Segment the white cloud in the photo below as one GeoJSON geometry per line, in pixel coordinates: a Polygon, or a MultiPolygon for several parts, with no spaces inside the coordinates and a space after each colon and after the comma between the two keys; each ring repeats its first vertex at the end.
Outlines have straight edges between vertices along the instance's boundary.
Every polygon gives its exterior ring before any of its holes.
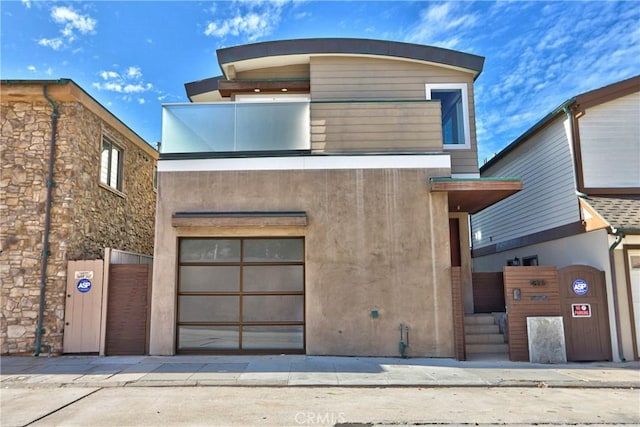
{"type": "Polygon", "coordinates": [[[72,32],[74,29],[80,31],[80,33],[85,34],[93,32],[97,24],[97,21],[87,15],[81,15],[71,8],[69,7],[54,7],[52,10],[51,15],[55,22],[61,24],[65,25],[64,31],[72,32]]]}
{"type": "MultiPolygon", "coordinates": [[[[292,3],[288,0],[274,1],[257,1],[241,1],[232,3],[231,6],[235,8],[230,18],[213,21],[208,22],[204,31],[205,35],[219,38],[223,38],[227,36],[244,37],[249,41],[253,41],[271,34],[279,24],[281,20],[283,10],[287,4],[292,3]]],[[[217,7],[216,13],[221,14],[217,7]]]]}
{"type": "Polygon", "coordinates": [[[31,1],[29,0],[21,0],[22,4],[29,9],[31,8],[31,1]]]}
{"type": "Polygon", "coordinates": [[[265,35],[269,34],[272,30],[272,24],[270,21],[271,17],[267,14],[259,15],[255,13],[250,13],[243,16],[237,16],[220,23],[210,22],[205,30],[204,34],[208,36],[212,36],[220,38],[224,37],[230,34],[234,36],[245,35],[251,40],[255,40],[265,35]]]}
{"type": "Polygon", "coordinates": [[[45,72],[46,75],[51,76],[53,75],[53,69],[50,67],[49,66],[45,72]]]}
{"type": "Polygon", "coordinates": [[[29,65],[28,67],[27,65],[27,70],[33,72],[34,72],[36,71],[36,67],[33,65],[29,65]]]}
{"type": "MultiPolygon", "coordinates": [[[[92,86],[99,90],[124,94],[122,99],[128,103],[134,99],[128,94],[139,94],[153,90],[153,84],[143,82],[143,74],[141,68],[136,66],[130,66],[125,68],[124,72],[120,72],[113,70],[107,70],[101,71],[97,74],[102,78],[102,81],[92,83],[92,86]]],[[[138,98],[138,102],[141,103],[147,102],[142,98],[138,98]]]]}
{"type": "Polygon", "coordinates": [[[118,79],[121,77],[120,76],[117,72],[113,71],[103,71],[100,73],[101,77],[105,80],[114,79],[118,79]]]}
{"type": "Polygon", "coordinates": [[[143,98],[139,98],[138,101],[139,104],[142,105],[146,103],[146,100],[143,98]]]}
{"type": "Polygon", "coordinates": [[[41,38],[38,42],[39,45],[52,48],[54,50],[58,50],[62,47],[64,43],[62,39],[58,38],[49,39],[45,38],[41,38]]]}
{"type": "Polygon", "coordinates": [[[128,84],[124,86],[122,91],[125,93],[138,93],[146,91],[151,89],[152,85],[149,83],[145,85],[139,84],[128,84]]]}
{"type": "Polygon", "coordinates": [[[141,68],[132,66],[127,69],[127,75],[130,79],[131,78],[137,79],[142,78],[142,74],[140,69],[141,68]]]}
{"type": "Polygon", "coordinates": [[[409,31],[405,37],[405,41],[413,43],[418,43],[432,45],[447,48],[454,48],[460,45],[462,39],[467,36],[465,32],[473,27],[480,21],[477,15],[466,12],[466,6],[462,3],[454,3],[448,2],[446,3],[434,4],[421,11],[418,23],[412,28],[409,31]]]}
{"type": "Polygon", "coordinates": [[[41,38],[38,42],[39,45],[49,47],[56,50],[66,47],[73,42],[77,40],[77,31],[81,34],[93,34],[97,25],[97,20],[87,15],[83,15],[77,12],[72,7],[56,6],[51,9],[51,17],[55,23],[62,25],[60,32],[62,37],[50,38],[41,38]]]}

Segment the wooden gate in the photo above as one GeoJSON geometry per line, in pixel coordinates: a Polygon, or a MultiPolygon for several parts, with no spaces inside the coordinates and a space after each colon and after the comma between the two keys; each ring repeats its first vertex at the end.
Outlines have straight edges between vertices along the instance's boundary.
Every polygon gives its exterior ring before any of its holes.
{"type": "Polygon", "coordinates": [[[89,260],[87,261],[69,261],[67,265],[67,279],[65,313],[65,325],[63,335],[63,353],[99,353],[100,345],[101,311],[103,288],[103,260],[89,260]]]}
{"type": "Polygon", "coordinates": [[[106,334],[105,351],[107,355],[142,355],[147,353],[148,321],[148,303],[151,279],[151,264],[111,264],[109,268],[109,281],[106,334]]]}
{"type": "Polygon", "coordinates": [[[480,313],[505,312],[505,304],[503,272],[474,272],[472,275],[473,301],[474,313],[480,313]]]}
{"type": "Polygon", "coordinates": [[[594,361],[611,360],[612,355],[605,278],[604,272],[589,266],[577,265],[564,268],[558,271],[559,277],[561,310],[563,318],[568,361],[594,361]]]}

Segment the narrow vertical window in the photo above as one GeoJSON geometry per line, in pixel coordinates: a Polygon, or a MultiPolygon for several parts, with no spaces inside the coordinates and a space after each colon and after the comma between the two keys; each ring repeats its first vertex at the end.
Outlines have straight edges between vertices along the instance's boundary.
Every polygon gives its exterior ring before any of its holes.
{"type": "Polygon", "coordinates": [[[116,146],[107,139],[103,138],[101,158],[100,182],[122,192],[122,157],[123,150],[116,146]]]}
{"type": "Polygon", "coordinates": [[[442,132],[443,144],[446,148],[470,148],[469,114],[468,103],[468,96],[466,84],[425,84],[426,100],[439,100],[441,105],[442,132]]]}

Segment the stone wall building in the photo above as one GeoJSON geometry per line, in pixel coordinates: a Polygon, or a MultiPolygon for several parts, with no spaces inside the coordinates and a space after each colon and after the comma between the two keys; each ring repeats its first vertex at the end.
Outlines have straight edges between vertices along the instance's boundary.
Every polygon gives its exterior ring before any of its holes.
{"type": "Polygon", "coordinates": [[[42,340],[54,353],[62,351],[67,261],[103,258],[105,246],[148,255],[153,253],[155,201],[154,177],[158,152],[70,79],[39,81],[0,81],[0,161],[1,165],[0,198],[0,354],[33,353],[37,335],[43,263],[46,263],[46,273],[42,340]],[[50,156],[51,143],[55,146],[52,170],[50,208],[47,209],[50,156]],[[44,247],[47,210],[50,214],[48,249],[44,247]]]}

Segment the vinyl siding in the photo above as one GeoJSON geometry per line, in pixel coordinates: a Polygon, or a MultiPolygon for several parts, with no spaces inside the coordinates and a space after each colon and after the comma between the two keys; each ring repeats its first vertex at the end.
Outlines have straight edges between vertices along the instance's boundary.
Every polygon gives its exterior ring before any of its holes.
{"type": "Polygon", "coordinates": [[[543,129],[530,137],[526,142],[509,153],[488,171],[483,173],[483,177],[513,176],[522,178],[523,190],[496,204],[472,216],[472,233],[474,233],[474,248],[480,248],[575,222],[580,219],[575,184],[574,171],[571,153],[564,126],[565,116],[559,116],[543,129]],[[480,240],[475,240],[475,234],[478,230],[482,236],[480,240]]]}
{"type": "Polygon", "coordinates": [[[468,87],[471,142],[471,148],[467,150],[451,150],[452,173],[478,173],[473,84],[473,78],[471,74],[447,68],[422,64],[410,61],[360,57],[322,56],[311,58],[311,100],[317,101],[339,100],[343,101],[366,100],[426,100],[425,83],[467,83],[468,87]]]}
{"type": "Polygon", "coordinates": [[[640,187],[640,93],[636,93],[590,108],[579,120],[580,138],[584,184],[585,188],[640,187]]]}

